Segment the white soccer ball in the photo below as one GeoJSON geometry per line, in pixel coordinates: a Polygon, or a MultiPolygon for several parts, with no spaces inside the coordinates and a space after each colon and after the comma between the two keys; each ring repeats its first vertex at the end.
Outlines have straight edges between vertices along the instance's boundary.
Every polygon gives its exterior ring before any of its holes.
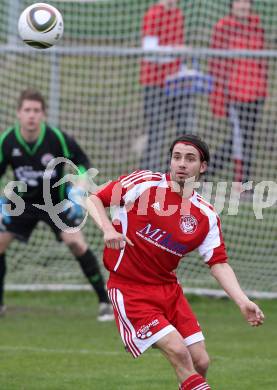
{"type": "Polygon", "coordinates": [[[20,36],[25,43],[37,49],[46,49],[56,44],[62,36],[64,27],[62,15],[55,7],[45,3],[36,3],[27,7],[21,14],[18,21],[18,31],[20,36]]]}

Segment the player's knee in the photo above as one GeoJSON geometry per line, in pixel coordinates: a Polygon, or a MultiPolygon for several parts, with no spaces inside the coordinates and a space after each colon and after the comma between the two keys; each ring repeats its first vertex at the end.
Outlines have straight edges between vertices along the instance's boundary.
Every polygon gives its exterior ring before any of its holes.
{"type": "Polygon", "coordinates": [[[180,366],[188,368],[192,365],[191,357],[189,353],[189,352],[185,346],[179,345],[181,346],[176,346],[170,351],[169,352],[171,363],[176,367],[180,366]]]}
{"type": "Polygon", "coordinates": [[[7,249],[8,249],[10,242],[11,244],[12,239],[12,235],[9,235],[11,234],[4,232],[6,233],[0,234],[0,254],[4,254],[7,249]]]}
{"type": "Polygon", "coordinates": [[[205,377],[206,374],[210,363],[210,361],[208,353],[205,351],[203,351],[203,353],[193,361],[195,370],[201,375],[205,377]]]}
{"type": "Polygon", "coordinates": [[[62,232],[60,236],[62,240],[68,247],[74,256],[81,256],[86,252],[87,248],[87,244],[84,239],[83,235],[79,232],[75,233],[72,233],[62,232]]]}
{"type": "Polygon", "coordinates": [[[80,242],[77,240],[67,241],[66,243],[72,253],[76,256],[80,256],[86,251],[86,247],[84,246],[82,242],[80,242]]]}

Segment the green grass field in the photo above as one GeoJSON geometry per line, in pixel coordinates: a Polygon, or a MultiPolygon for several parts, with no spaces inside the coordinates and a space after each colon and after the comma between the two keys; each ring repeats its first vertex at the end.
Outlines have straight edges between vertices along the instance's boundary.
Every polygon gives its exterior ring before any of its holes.
{"type": "MultiPolygon", "coordinates": [[[[7,390],[124,390],[173,390],[178,388],[173,371],[157,350],[149,350],[143,356],[136,360],[125,353],[114,323],[99,324],[96,320],[97,305],[95,295],[88,292],[41,293],[7,293],[8,312],[6,316],[0,319],[0,390],[7,390]]],[[[212,362],[209,373],[209,381],[213,390],[256,390],[261,389],[276,390],[277,356],[276,325],[277,321],[277,301],[259,301],[267,317],[264,327],[252,329],[244,322],[234,304],[227,300],[190,297],[190,301],[196,313],[206,335],[207,346],[212,362]]]]}

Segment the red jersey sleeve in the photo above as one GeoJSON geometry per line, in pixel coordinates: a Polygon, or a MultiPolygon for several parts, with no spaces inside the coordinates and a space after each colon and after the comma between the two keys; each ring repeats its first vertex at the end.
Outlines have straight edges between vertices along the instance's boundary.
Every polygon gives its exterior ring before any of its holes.
{"type": "Polygon", "coordinates": [[[116,180],[109,183],[103,188],[96,192],[95,194],[102,202],[104,206],[104,207],[108,207],[118,205],[122,205],[124,204],[123,197],[125,195],[126,191],[123,187],[121,183],[121,179],[122,179],[126,176],[121,176],[116,180]]]}
{"type": "Polygon", "coordinates": [[[148,170],[137,170],[130,174],[121,176],[115,181],[109,183],[102,189],[94,194],[99,197],[105,207],[124,205],[126,199],[127,203],[135,201],[138,196],[140,189],[147,188],[147,183],[144,182],[152,183],[150,181],[160,181],[162,178],[162,174],[158,172],[152,172],[148,170]]]}
{"type": "Polygon", "coordinates": [[[225,245],[223,239],[221,228],[220,220],[218,216],[214,213],[214,215],[209,219],[210,225],[209,231],[206,237],[202,243],[199,247],[199,251],[200,255],[204,258],[205,263],[210,267],[217,263],[222,263],[227,262],[227,255],[225,245]]]}

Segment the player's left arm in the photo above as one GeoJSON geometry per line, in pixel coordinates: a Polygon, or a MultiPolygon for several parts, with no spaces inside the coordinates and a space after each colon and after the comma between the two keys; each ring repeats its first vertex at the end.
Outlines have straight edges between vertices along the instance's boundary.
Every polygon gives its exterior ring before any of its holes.
{"type": "Polygon", "coordinates": [[[209,231],[199,248],[199,252],[204,258],[205,263],[210,267],[211,274],[217,281],[227,294],[238,306],[241,312],[250,325],[255,326],[262,325],[264,318],[264,314],[258,306],[248,298],[241,288],[236,276],[232,268],[228,263],[228,259],[222,234],[220,220],[218,216],[215,212],[210,212],[209,219],[209,231]]]}
{"type": "Polygon", "coordinates": [[[241,288],[236,276],[231,266],[227,263],[219,263],[212,265],[210,270],[212,275],[229,296],[239,307],[241,312],[247,321],[251,326],[258,326],[263,324],[264,319],[264,315],[262,311],[259,306],[250,300],[246,295],[241,288]]]}

